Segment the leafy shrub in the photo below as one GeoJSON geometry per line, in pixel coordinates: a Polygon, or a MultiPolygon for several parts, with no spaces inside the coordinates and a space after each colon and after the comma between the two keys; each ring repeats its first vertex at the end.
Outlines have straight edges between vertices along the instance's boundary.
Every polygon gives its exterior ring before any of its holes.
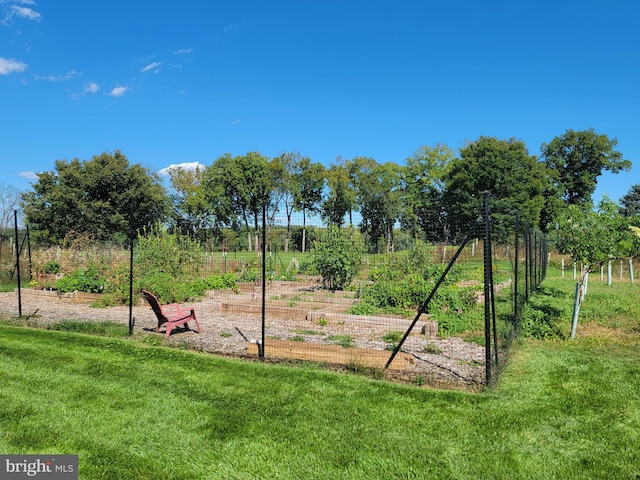
{"type": "Polygon", "coordinates": [[[520,326],[520,335],[540,339],[564,338],[565,334],[559,323],[559,315],[557,311],[551,308],[546,308],[543,306],[537,306],[533,304],[524,304],[520,326]]]}
{"type": "Polygon", "coordinates": [[[95,264],[91,264],[85,269],[81,270],[77,270],[57,280],[55,285],[58,290],[62,292],[69,292],[78,291],[92,293],[101,293],[104,289],[106,281],[104,274],[104,269],[102,265],[95,264]]]}
{"type": "Polygon", "coordinates": [[[235,274],[230,273],[220,275],[211,275],[206,278],[207,288],[213,290],[223,290],[228,288],[232,290],[237,293],[239,292],[239,288],[237,285],[237,279],[235,274]]]}
{"type": "Polygon", "coordinates": [[[61,268],[59,262],[52,260],[53,261],[48,261],[44,266],[44,272],[47,274],[57,274],[59,273],[61,268]]]}
{"type": "Polygon", "coordinates": [[[329,226],[320,240],[314,243],[313,256],[313,263],[317,272],[322,276],[324,286],[331,290],[338,290],[347,287],[358,273],[362,264],[363,254],[363,242],[357,231],[351,228],[342,229],[335,226],[329,226]]]}
{"type": "Polygon", "coordinates": [[[357,303],[356,303],[350,307],[347,311],[348,314],[359,315],[373,315],[379,311],[379,308],[365,300],[363,300],[357,303]]]}
{"type": "Polygon", "coordinates": [[[202,268],[202,257],[203,251],[198,242],[186,236],[175,233],[169,233],[161,227],[157,227],[146,236],[139,235],[137,244],[134,250],[134,261],[136,269],[142,277],[153,272],[162,272],[172,275],[176,280],[185,276],[196,277],[200,275],[202,268]]]}
{"type": "MultiPolygon", "coordinates": [[[[438,323],[438,334],[442,337],[446,337],[460,334],[481,328],[484,324],[483,310],[479,308],[471,311],[459,312],[453,310],[449,310],[445,312],[439,312],[433,316],[438,323]]],[[[481,340],[484,341],[484,336],[481,340]]]]}
{"type": "Polygon", "coordinates": [[[391,343],[396,344],[401,340],[404,335],[404,332],[400,331],[390,331],[383,335],[382,340],[387,343],[391,343]]]}
{"type": "Polygon", "coordinates": [[[244,282],[256,282],[260,276],[260,269],[253,267],[248,267],[241,272],[238,278],[239,281],[244,282]]]}
{"type": "Polygon", "coordinates": [[[166,273],[154,273],[143,278],[136,282],[136,290],[140,290],[144,289],[152,292],[157,296],[161,303],[178,303],[197,299],[203,296],[205,291],[209,289],[208,283],[202,279],[198,279],[190,281],[184,281],[176,282],[172,276],[166,273]]]}

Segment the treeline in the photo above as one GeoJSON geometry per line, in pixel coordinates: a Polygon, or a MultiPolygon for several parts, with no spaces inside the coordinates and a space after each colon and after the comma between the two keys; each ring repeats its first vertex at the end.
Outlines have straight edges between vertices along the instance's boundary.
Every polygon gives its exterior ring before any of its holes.
{"type": "MultiPolygon", "coordinates": [[[[31,190],[22,194],[21,206],[33,238],[42,243],[61,244],[70,233],[88,234],[97,240],[124,242],[130,237],[161,223],[208,242],[255,249],[259,242],[258,231],[264,213],[269,225],[281,227],[283,249],[308,250],[310,243],[309,217],[321,218],[323,225],[355,226],[361,230],[369,251],[390,251],[397,248],[397,235],[433,242],[453,242],[463,234],[478,215],[484,192],[490,191],[497,235],[508,235],[516,215],[522,221],[545,230],[556,221],[568,205],[589,209],[598,178],[605,171],[616,173],[629,170],[632,164],[616,149],[618,141],[590,130],[568,131],[541,146],[540,156],[531,155],[523,141],[482,136],[456,151],[445,145],[423,146],[402,163],[380,163],[369,157],[339,158],[327,167],[299,153],[286,152],[272,159],[253,151],[239,156],[225,154],[203,168],[169,170],[171,190],[164,189],[159,176],[138,164],[131,164],[122,152],[103,153],[88,160],[55,161],[54,170],[40,173],[31,190]],[[303,220],[294,226],[292,220],[294,213],[303,220]]],[[[623,200],[622,212],[637,212],[633,190],[623,200]]]]}

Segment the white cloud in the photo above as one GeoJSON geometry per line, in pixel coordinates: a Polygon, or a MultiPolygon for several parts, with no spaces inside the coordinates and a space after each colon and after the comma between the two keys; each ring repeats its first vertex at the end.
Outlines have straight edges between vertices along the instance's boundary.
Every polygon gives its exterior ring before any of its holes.
{"type": "Polygon", "coordinates": [[[87,94],[89,93],[94,94],[98,92],[99,88],[100,88],[98,84],[94,82],[89,82],[83,89],[83,94],[87,94]]]}
{"type": "Polygon", "coordinates": [[[231,122],[231,125],[236,125],[240,123],[240,120],[235,120],[231,122]]]}
{"type": "Polygon", "coordinates": [[[88,94],[94,94],[98,92],[100,88],[98,84],[94,82],[90,82],[85,84],[81,92],[79,93],[73,93],[69,96],[74,99],[77,99],[84,96],[88,94]]]}
{"type": "Polygon", "coordinates": [[[119,97],[123,95],[129,90],[130,90],[130,87],[122,86],[117,86],[119,87],[114,87],[109,93],[109,95],[115,97],[119,97]]]}
{"type": "Polygon", "coordinates": [[[27,69],[27,64],[23,63],[11,58],[7,59],[0,57],[0,75],[7,75],[14,72],[22,72],[27,69]]]}
{"type": "Polygon", "coordinates": [[[63,75],[49,75],[42,77],[39,76],[35,78],[54,82],[58,82],[68,80],[76,76],[78,72],[74,70],[72,70],[63,75]]]}
{"type": "Polygon", "coordinates": [[[19,176],[30,180],[37,180],[38,178],[38,174],[33,171],[23,171],[19,173],[19,176]]]}
{"type": "Polygon", "coordinates": [[[197,162],[188,162],[177,164],[172,164],[162,169],[158,173],[162,175],[168,176],[170,171],[170,170],[174,169],[193,170],[199,169],[203,170],[206,166],[197,162]]]}
{"type": "Polygon", "coordinates": [[[193,49],[191,48],[187,48],[189,49],[179,49],[172,52],[175,55],[183,55],[192,53],[193,49]]]}
{"type": "Polygon", "coordinates": [[[154,62],[147,65],[141,69],[141,72],[147,72],[151,70],[155,70],[157,71],[153,73],[157,73],[158,70],[156,69],[162,64],[159,62],[154,62]]]}
{"type": "Polygon", "coordinates": [[[41,14],[30,8],[26,7],[21,7],[17,5],[11,5],[9,8],[10,12],[9,13],[10,16],[16,16],[36,21],[40,21],[42,17],[41,14]]]}

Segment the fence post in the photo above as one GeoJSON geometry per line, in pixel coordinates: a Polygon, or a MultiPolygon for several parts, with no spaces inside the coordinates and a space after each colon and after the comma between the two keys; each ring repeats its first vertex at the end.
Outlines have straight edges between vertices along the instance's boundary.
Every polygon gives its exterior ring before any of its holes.
{"type": "Polygon", "coordinates": [[[15,247],[16,257],[16,265],[18,288],[18,307],[19,317],[22,317],[21,289],[20,259],[20,248],[18,247],[19,241],[18,216],[17,218],[18,211],[14,210],[15,237],[15,241],[16,249],[15,247]]]}
{"type": "Polygon", "coordinates": [[[266,200],[263,198],[262,209],[262,281],[262,291],[261,336],[261,343],[259,347],[259,357],[264,359],[265,353],[265,336],[266,324],[265,320],[266,310],[266,200]]]}
{"type": "Polygon", "coordinates": [[[519,310],[518,288],[519,268],[519,237],[518,233],[519,223],[519,213],[517,213],[515,218],[514,239],[514,277],[513,288],[514,308],[513,312],[514,316],[514,321],[518,318],[519,310]]]}
{"type": "Polygon", "coordinates": [[[491,325],[491,304],[490,302],[492,294],[491,281],[491,274],[492,264],[490,242],[490,231],[489,198],[489,193],[485,191],[483,205],[483,214],[485,227],[484,234],[484,300],[485,334],[485,385],[490,386],[492,382],[491,325]]]}
{"type": "Polygon", "coordinates": [[[133,311],[133,281],[134,259],[134,224],[133,220],[134,214],[134,204],[132,203],[130,207],[129,224],[129,307],[128,330],[128,334],[132,335],[134,326],[133,311]]]}

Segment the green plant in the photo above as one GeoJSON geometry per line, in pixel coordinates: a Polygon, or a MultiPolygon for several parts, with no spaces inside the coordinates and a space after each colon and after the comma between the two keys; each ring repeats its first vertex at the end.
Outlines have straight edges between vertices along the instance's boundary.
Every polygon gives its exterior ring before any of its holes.
{"type": "Polygon", "coordinates": [[[145,235],[139,235],[134,251],[134,262],[139,275],[143,277],[151,273],[159,272],[169,274],[175,279],[181,279],[187,276],[194,277],[199,277],[202,269],[202,264],[201,260],[203,251],[198,242],[185,235],[177,233],[170,233],[159,225],[145,235]]]}
{"type": "Polygon", "coordinates": [[[92,293],[101,293],[104,289],[106,281],[104,274],[104,266],[100,264],[90,263],[86,269],[77,270],[68,275],[66,275],[56,281],[55,286],[60,292],[69,292],[78,291],[92,293]]]}
{"type": "Polygon", "coordinates": [[[344,289],[355,278],[361,267],[363,256],[363,242],[357,231],[351,228],[339,228],[335,226],[329,226],[320,240],[314,242],[313,257],[313,263],[317,272],[321,275],[324,286],[331,290],[344,289]]]}
{"type": "Polygon", "coordinates": [[[52,260],[53,261],[48,261],[44,266],[44,272],[47,274],[58,274],[60,271],[60,265],[58,261],[52,260]]]}
{"type": "Polygon", "coordinates": [[[401,340],[404,335],[404,332],[400,331],[390,331],[383,335],[382,340],[387,343],[397,343],[401,340]]]}
{"type": "Polygon", "coordinates": [[[296,330],[296,333],[300,335],[321,335],[324,333],[314,330],[307,330],[301,329],[303,330],[296,330]]]}
{"type": "Polygon", "coordinates": [[[351,348],[355,346],[355,342],[352,336],[343,334],[334,334],[326,336],[326,339],[331,342],[341,346],[344,348],[351,348]]]}
{"type": "Polygon", "coordinates": [[[239,288],[237,284],[237,278],[235,274],[231,273],[220,275],[211,275],[206,278],[206,285],[208,289],[216,290],[232,289],[235,293],[239,293],[239,288]]]}
{"type": "Polygon", "coordinates": [[[296,342],[304,342],[305,340],[304,336],[300,335],[296,335],[292,337],[291,336],[290,340],[296,342]]]}
{"type": "Polygon", "coordinates": [[[348,314],[359,315],[373,315],[378,312],[379,309],[374,305],[365,300],[359,302],[352,305],[347,311],[348,314]]]}
{"type": "Polygon", "coordinates": [[[441,354],[442,350],[439,346],[432,342],[429,342],[423,346],[423,350],[425,353],[434,354],[441,354]]]}

